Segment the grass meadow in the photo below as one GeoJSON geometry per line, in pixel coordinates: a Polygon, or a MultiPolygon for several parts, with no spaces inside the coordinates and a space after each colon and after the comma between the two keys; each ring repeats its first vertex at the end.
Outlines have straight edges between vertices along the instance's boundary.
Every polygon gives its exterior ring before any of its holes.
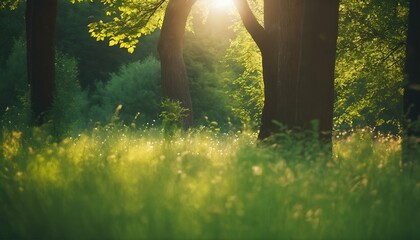
{"type": "Polygon", "coordinates": [[[0,239],[420,239],[420,169],[416,166],[410,171],[401,171],[401,139],[389,136],[377,136],[367,131],[359,131],[334,137],[333,158],[328,155],[329,148],[309,139],[282,135],[281,144],[257,143],[255,133],[241,133],[217,134],[208,129],[194,130],[166,139],[159,129],[142,130],[123,127],[100,127],[57,141],[40,128],[24,132],[3,130],[1,137],[0,168],[0,239]]]}

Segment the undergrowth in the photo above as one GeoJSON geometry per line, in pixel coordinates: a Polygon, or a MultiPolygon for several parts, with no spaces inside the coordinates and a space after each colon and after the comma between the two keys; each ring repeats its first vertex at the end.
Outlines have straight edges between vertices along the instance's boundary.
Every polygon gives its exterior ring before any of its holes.
{"type": "Polygon", "coordinates": [[[159,129],[142,130],[118,126],[108,126],[95,128],[57,142],[40,128],[23,133],[19,131],[4,131],[1,137],[0,168],[0,239],[360,239],[420,239],[420,176],[418,168],[410,174],[401,171],[400,139],[387,136],[376,137],[369,133],[360,131],[349,135],[335,138],[332,159],[325,149],[310,144],[304,139],[294,139],[274,144],[256,144],[254,134],[244,133],[217,134],[205,128],[177,134],[171,138],[165,138],[159,129]]]}

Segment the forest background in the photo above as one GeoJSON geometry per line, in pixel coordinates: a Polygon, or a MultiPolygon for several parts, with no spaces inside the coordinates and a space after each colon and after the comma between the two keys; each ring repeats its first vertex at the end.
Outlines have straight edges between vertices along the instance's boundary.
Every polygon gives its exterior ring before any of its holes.
{"type": "MultiPolygon", "coordinates": [[[[88,25],[107,18],[105,7],[100,3],[86,3],[72,4],[67,1],[60,1],[57,16],[57,89],[55,108],[56,122],[62,122],[59,129],[84,128],[88,122],[109,123],[118,105],[122,105],[119,118],[126,124],[153,125],[158,124],[161,110],[160,69],[158,59],[157,46],[159,35],[158,29],[140,39],[132,55],[125,48],[121,49],[109,40],[97,42],[88,30],[88,25]]],[[[341,1],[340,11],[336,69],[335,92],[334,125],[336,130],[349,130],[366,126],[382,132],[396,134],[401,132],[405,48],[408,8],[407,1],[341,1]]],[[[260,120],[263,103],[261,59],[258,48],[246,32],[233,8],[221,9],[213,5],[197,4],[192,13],[185,39],[184,56],[191,85],[192,102],[197,126],[212,123],[225,130],[233,127],[239,129],[247,128],[256,130],[260,120]]],[[[15,11],[1,11],[1,43],[0,73],[2,94],[0,104],[2,119],[8,118],[5,109],[12,113],[12,109],[24,108],[28,93],[25,70],[24,7],[20,6],[15,11]]],[[[22,114],[26,111],[14,110],[22,114]]]]}
{"type": "MultiPolygon", "coordinates": [[[[31,126],[30,93],[26,68],[25,7],[23,1],[3,0],[0,6],[15,6],[0,11],[0,239],[297,239],[420,239],[420,179],[418,162],[402,162],[404,124],[403,113],[404,62],[406,58],[408,0],[340,0],[334,95],[334,129],[331,144],[320,144],[318,129],[293,132],[283,127],[266,141],[258,141],[257,136],[263,105],[263,92],[261,55],[253,39],[249,36],[233,6],[223,9],[206,1],[197,1],[190,15],[184,40],[184,58],[190,84],[195,123],[189,130],[167,126],[168,120],[179,120],[183,109],[162,100],[160,61],[157,47],[161,31],[158,27],[164,12],[163,6],[151,20],[152,27],[139,28],[143,35],[127,44],[115,40],[119,30],[126,30],[111,6],[102,3],[146,3],[150,1],[119,1],[104,0],[91,2],[58,0],[55,71],[56,89],[48,122],[39,127],[31,126]]],[[[260,23],[263,15],[262,0],[250,1],[253,10],[260,23]]],[[[413,159],[418,159],[420,149],[411,150],[413,159]]],[[[125,8],[126,17],[135,12],[130,8],[125,8]]]]}

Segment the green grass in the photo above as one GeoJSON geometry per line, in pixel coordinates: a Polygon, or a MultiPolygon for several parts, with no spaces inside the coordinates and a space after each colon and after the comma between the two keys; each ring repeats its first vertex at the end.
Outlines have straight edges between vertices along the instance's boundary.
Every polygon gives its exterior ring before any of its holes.
{"type": "Polygon", "coordinates": [[[283,137],[282,144],[257,146],[255,135],[243,133],[218,135],[206,130],[189,132],[178,136],[169,141],[157,129],[141,130],[106,127],[101,127],[55,143],[43,130],[34,130],[26,136],[18,132],[3,132],[0,160],[0,239],[420,239],[420,170],[415,168],[411,175],[400,170],[400,139],[383,136],[375,138],[369,133],[360,132],[335,139],[332,160],[316,142],[283,137]]]}

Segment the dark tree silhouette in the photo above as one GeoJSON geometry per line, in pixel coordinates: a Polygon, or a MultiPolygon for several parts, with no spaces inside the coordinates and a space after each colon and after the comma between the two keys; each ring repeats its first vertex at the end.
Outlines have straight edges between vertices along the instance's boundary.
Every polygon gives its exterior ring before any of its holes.
{"type": "Polygon", "coordinates": [[[42,125],[46,120],[46,115],[51,107],[53,102],[53,95],[55,87],[55,34],[56,18],[57,0],[27,0],[26,7],[27,60],[28,80],[31,91],[31,106],[33,122],[34,125],[42,125]]]}
{"type": "Polygon", "coordinates": [[[260,25],[249,7],[247,0],[235,0],[236,5],[245,26],[258,46],[262,54],[264,86],[264,106],[262,116],[262,124],[260,128],[259,139],[264,139],[277,131],[278,127],[275,122],[279,122],[291,128],[310,128],[312,119],[319,121],[319,129],[324,139],[331,141],[333,109],[334,79],[335,56],[338,27],[338,0],[264,0],[264,27],[260,25]]]}
{"type": "Polygon", "coordinates": [[[408,21],[408,26],[406,50],[406,66],[405,64],[406,82],[403,102],[404,108],[404,112],[406,115],[406,131],[407,135],[404,143],[403,162],[408,163],[413,156],[412,151],[415,148],[419,146],[418,141],[420,137],[420,129],[416,121],[418,121],[420,116],[420,1],[416,0],[410,0],[410,9],[408,21]]]}

